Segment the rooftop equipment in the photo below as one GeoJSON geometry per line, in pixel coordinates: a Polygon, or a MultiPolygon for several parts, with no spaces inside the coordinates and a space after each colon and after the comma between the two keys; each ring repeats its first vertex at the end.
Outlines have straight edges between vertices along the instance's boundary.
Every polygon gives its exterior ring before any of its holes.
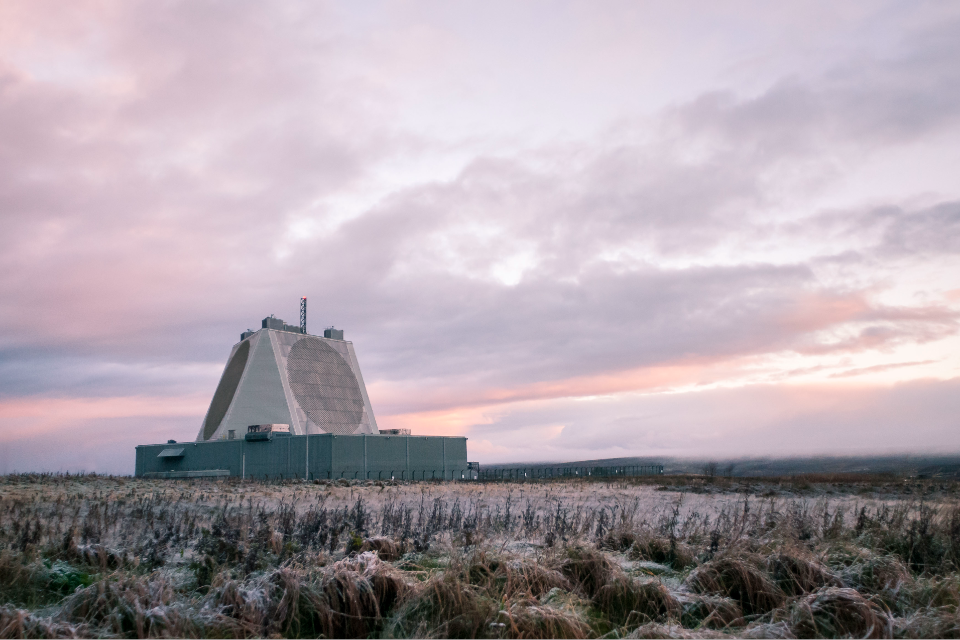
{"type": "Polygon", "coordinates": [[[290,436],[290,426],[287,424],[268,424],[252,425],[248,426],[247,433],[245,436],[245,441],[258,441],[269,440],[278,435],[290,436]]]}
{"type": "Polygon", "coordinates": [[[300,314],[300,333],[307,334],[307,300],[306,296],[301,297],[300,314]]]}

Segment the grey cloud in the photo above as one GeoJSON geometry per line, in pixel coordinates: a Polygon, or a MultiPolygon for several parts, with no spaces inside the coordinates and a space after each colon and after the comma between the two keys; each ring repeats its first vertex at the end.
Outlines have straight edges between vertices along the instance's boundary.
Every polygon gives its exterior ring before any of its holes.
{"type": "Polygon", "coordinates": [[[895,256],[910,255],[926,257],[938,254],[960,254],[960,202],[948,202],[913,213],[902,212],[898,215],[891,217],[884,233],[879,250],[883,254],[895,256]]]}
{"type": "Polygon", "coordinates": [[[960,54],[960,22],[953,19],[933,28],[907,35],[899,45],[900,54],[884,58],[859,58],[836,67],[830,72],[818,78],[793,77],[783,80],[756,97],[741,99],[726,90],[709,93],[672,111],[683,136],[692,132],[707,135],[730,154],[751,154],[775,162],[790,156],[805,155],[827,149],[833,155],[845,145],[867,147],[909,141],[955,124],[960,116],[960,72],[954,62],[960,54]]]}
{"type": "MultiPolygon", "coordinates": [[[[479,157],[454,179],[403,188],[328,234],[289,242],[286,224],[299,217],[324,217],[316,202],[358,186],[399,145],[379,90],[345,72],[332,34],[288,6],[278,14],[264,4],[236,4],[228,13],[204,3],[172,3],[126,8],[103,53],[132,91],[102,94],[41,83],[6,68],[0,91],[0,211],[6,232],[0,240],[0,387],[8,396],[135,393],[160,394],[215,387],[217,374],[183,373],[187,364],[221,365],[238,333],[271,312],[292,320],[300,294],[311,299],[311,328],[336,321],[356,343],[368,381],[403,381],[457,388],[475,399],[486,390],[662,365],[789,351],[816,353],[859,350],[944,337],[957,331],[956,312],[935,306],[906,309],[879,305],[861,283],[826,284],[818,279],[812,263],[770,264],[743,258],[721,266],[694,266],[711,251],[765,235],[768,221],[750,217],[770,203],[793,170],[829,176],[837,168],[823,150],[846,145],[861,148],[914,139],[952,124],[958,111],[955,44],[948,37],[912,42],[898,61],[870,61],[820,79],[787,79],[754,99],[713,92],[663,115],[664,134],[651,143],[593,140],[506,157],[479,157]],[[515,286],[494,279],[492,269],[526,251],[533,261],[515,286]],[[832,344],[822,334],[843,328],[854,337],[832,344]],[[664,259],[686,260],[686,267],[664,267],[664,259]]],[[[814,221],[814,230],[781,229],[787,246],[828,229],[844,242],[869,230],[877,241],[840,254],[849,264],[956,251],[957,204],[947,203],[929,210],[882,209],[814,221]]],[[[628,430],[669,448],[671,439],[628,413],[610,421],[610,431],[628,430]]],[[[586,412],[561,441],[607,418],[586,412]]],[[[403,409],[429,408],[430,399],[413,398],[403,409]]]]}
{"type": "Polygon", "coordinates": [[[879,388],[828,388],[821,386],[753,386],[678,394],[637,395],[584,402],[566,401],[513,407],[499,415],[491,414],[492,422],[473,426],[468,434],[472,441],[511,442],[530,426],[545,425],[564,428],[557,436],[496,453],[498,459],[506,461],[585,459],[631,455],[739,456],[766,455],[774,456],[904,452],[917,453],[960,452],[960,433],[956,417],[960,408],[960,379],[922,380],[879,388]]]}

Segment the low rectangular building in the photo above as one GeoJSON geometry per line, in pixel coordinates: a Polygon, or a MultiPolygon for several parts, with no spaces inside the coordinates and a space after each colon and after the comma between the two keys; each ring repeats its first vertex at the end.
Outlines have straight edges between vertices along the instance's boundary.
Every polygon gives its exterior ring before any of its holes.
{"type": "Polygon", "coordinates": [[[466,437],[390,435],[349,435],[321,434],[302,436],[272,433],[267,437],[255,440],[246,438],[145,445],[137,446],[135,476],[142,477],[187,478],[194,477],[231,477],[265,479],[354,479],[385,480],[475,479],[476,472],[468,466],[466,437]]]}

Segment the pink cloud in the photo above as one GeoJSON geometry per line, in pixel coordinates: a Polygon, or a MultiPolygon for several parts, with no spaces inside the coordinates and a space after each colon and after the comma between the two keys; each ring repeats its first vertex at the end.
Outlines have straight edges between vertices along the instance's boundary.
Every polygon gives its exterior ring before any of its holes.
{"type": "MultiPolygon", "coordinates": [[[[795,35],[779,10],[707,13],[780,52],[763,57],[720,32],[709,42],[676,13],[615,8],[602,20],[587,6],[563,9],[544,25],[537,6],[508,8],[516,23],[497,19],[502,8],[389,5],[380,12],[328,4],[86,2],[65,4],[37,1],[0,5],[0,390],[0,439],[43,462],[35,432],[79,442],[78,429],[116,438],[111,455],[132,457],[131,442],[158,436],[165,422],[178,438],[193,437],[233,340],[269,313],[292,319],[300,295],[311,298],[311,329],[337,323],[355,342],[381,423],[426,431],[475,434],[550,433],[557,452],[589,449],[559,409],[578,416],[581,432],[614,423],[637,435],[635,447],[657,444],[638,417],[648,404],[596,404],[592,398],[682,395],[694,404],[707,397],[663,392],[737,381],[756,368],[783,382],[802,372],[837,372],[821,360],[846,356],[845,372],[891,371],[905,382],[924,373],[905,364],[930,360],[918,350],[941,344],[946,372],[956,353],[960,194],[934,171],[949,165],[960,114],[957,75],[958,23],[949,8],[898,8],[880,16],[858,4],[899,38],[876,38],[871,22],[799,20],[809,32],[795,35]],[[774,32],[825,43],[823,50],[860,52],[808,55],[780,48],[774,32]],[[885,163],[891,182],[854,190],[849,178],[871,163],[885,163]],[[895,40],[901,44],[876,55],[871,46],[895,40]],[[687,74],[662,61],[682,57],[687,74]],[[924,189],[900,176],[922,174],[924,189]]],[[[729,433],[754,397],[776,397],[797,410],[769,428],[806,416],[786,385],[775,394],[730,394],[729,433]]],[[[657,402],[691,421],[660,422],[712,441],[695,423],[710,411],[687,413],[667,399],[657,402]]],[[[808,392],[833,402],[844,394],[829,385],[808,392]]],[[[879,386],[861,395],[880,404],[879,386]]]]}

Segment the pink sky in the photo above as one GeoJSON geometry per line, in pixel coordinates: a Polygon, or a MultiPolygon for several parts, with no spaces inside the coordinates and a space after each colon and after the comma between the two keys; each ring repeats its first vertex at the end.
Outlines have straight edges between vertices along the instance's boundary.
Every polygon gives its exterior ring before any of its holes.
{"type": "Polygon", "coordinates": [[[619,456],[705,456],[960,452],[960,5],[938,2],[761,3],[526,2],[522,3],[0,1],[0,470],[132,472],[134,444],[195,437],[231,345],[269,313],[294,322],[300,295],[309,296],[311,332],[335,323],[355,345],[380,426],[468,436],[471,458],[486,462],[583,459],[619,456]]]}

